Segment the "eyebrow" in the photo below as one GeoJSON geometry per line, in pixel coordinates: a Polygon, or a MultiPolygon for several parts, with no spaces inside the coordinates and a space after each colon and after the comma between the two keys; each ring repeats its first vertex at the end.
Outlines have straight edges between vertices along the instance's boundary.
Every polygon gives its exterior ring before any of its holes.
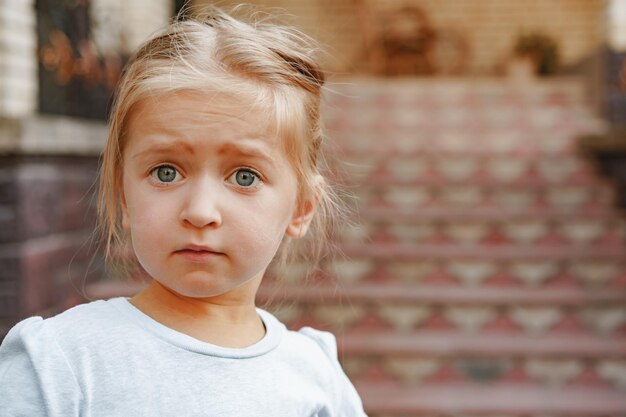
{"type": "Polygon", "coordinates": [[[193,155],[195,151],[192,146],[182,141],[178,140],[170,141],[166,143],[157,143],[152,145],[148,148],[134,154],[133,159],[142,157],[147,154],[166,154],[174,152],[181,152],[193,155]]]}
{"type": "Polygon", "coordinates": [[[221,146],[217,153],[221,155],[226,154],[236,154],[249,157],[260,158],[268,162],[273,164],[273,158],[264,150],[260,147],[248,144],[238,143],[228,143],[221,146]]]}
{"type": "MultiPolygon", "coordinates": [[[[217,152],[220,155],[235,154],[248,157],[259,158],[274,166],[274,158],[268,153],[260,147],[255,145],[240,143],[227,143],[220,147],[217,152]]],[[[140,158],[147,154],[161,154],[184,153],[192,155],[196,153],[192,145],[180,140],[173,140],[166,143],[157,143],[144,150],[138,152],[132,156],[135,159],[140,158]]]]}

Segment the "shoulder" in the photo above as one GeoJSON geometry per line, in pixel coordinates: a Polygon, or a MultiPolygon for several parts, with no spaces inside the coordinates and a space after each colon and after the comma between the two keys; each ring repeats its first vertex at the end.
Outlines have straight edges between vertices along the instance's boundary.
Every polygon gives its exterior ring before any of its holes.
{"type": "Polygon", "coordinates": [[[331,361],[337,361],[338,354],[337,353],[337,342],[335,337],[332,333],[315,329],[310,327],[303,327],[295,333],[315,343],[315,344],[331,361]]]}
{"type": "Polygon", "coordinates": [[[0,389],[11,401],[7,403],[0,398],[0,408],[8,410],[9,415],[37,415],[70,416],[74,415],[83,393],[70,362],[71,356],[60,347],[57,330],[52,319],[45,320],[40,317],[31,317],[20,322],[11,329],[0,346],[0,389]],[[55,411],[56,405],[62,403],[64,411],[60,414],[55,411]]]}
{"type": "Polygon", "coordinates": [[[85,340],[93,340],[95,333],[106,332],[106,327],[111,325],[112,319],[115,315],[114,311],[108,302],[99,300],[74,307],[50,318],[44,319],[38,316],[28,318],[16,324],[5,337],[2,346],[5,350],[18,345],[32,353],[36,353],[39,349],[45,350],[54,345],[61,347],[67,344],[76,345],[85,340]]]}

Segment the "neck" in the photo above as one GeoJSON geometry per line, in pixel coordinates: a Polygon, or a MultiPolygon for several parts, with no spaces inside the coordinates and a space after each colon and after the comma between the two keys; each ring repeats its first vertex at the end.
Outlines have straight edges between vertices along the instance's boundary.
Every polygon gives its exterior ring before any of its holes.
{"type": "Polygon", "coordinates": [[[210,298],[198,298],[188,297],[177,293],[153,280],[149,286],[131,299],[131,303],[144,313],[167,327],[208,343],[231,348],[242,348],[254,344],[264,336],[265,330],[262,322],[256,311],[254,298],[246,299],[230,298],[226,300],[218,297],[210,298]]]}

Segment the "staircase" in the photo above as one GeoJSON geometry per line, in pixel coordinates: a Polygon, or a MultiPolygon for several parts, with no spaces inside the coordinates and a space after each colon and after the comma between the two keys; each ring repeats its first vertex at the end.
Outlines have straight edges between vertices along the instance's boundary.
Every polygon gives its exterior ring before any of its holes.
{"type": "MultiPolygon", "coordinates": [[[[283,279],[282,297],[273,300],[275,313],[293,329],[307,324],[332,331],[338,336],[342,364],[360,392],[370,417],[446,416],[587,417],[626,417],[626,244],[624,223],[612,207],[612,190],[576,152],[575,136],[599,128],[586,107],[581,83],[567,79],[520,86],[493,80],[471,81],[355,81],[333,87],[325,111],[329,136],[336,145],[336,169],[359,203],[355,225],[345,227],[336,238],[346,256],[325,264],[322,273],[302,284],[304,266],[294,268],[283,279]]],[[[277,295],[271,277],[261,288],[260,300],[277,295]]]]}
{"type": "MultiPolygon", "coordinates": [[[[329,136],[336,147],[334,169],[357,198],[358,216],[336,236],[345,256],[323,264],[322,271],[304,282],[307,265],[295,265],[277,282],[270,273],[259,292],[259,301],[293,329],[308,325],[334,332],[338,338],[341,362],[360,393],[369,417],[626,417],[626,242],[624,222],[612,207],[613,191],[576,152],[575,136],[600,128],[585,106],[583,86],[576,80],[553,80],[527,85],[511,85],[501,81],[437,81],[433,79],[396,81],[359,80],[334,86],[324,109],[329,136]]],[[[87,291],[94,299],[134,293],[139,287],[117,283],[94,285],[87,291]]]]}

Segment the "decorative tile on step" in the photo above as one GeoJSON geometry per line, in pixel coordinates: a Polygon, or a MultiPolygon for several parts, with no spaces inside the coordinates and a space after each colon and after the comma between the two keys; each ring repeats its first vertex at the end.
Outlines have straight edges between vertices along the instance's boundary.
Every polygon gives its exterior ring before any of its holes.
{"type": "Polygon", "coordinates": [[[464,244],[475,244],[485,239],[487,235],[491,232],[491,226],[486,223],[466,223],[454,222],[443,226],[445,234],[455,243],[464,244]]]}
{"type": "Polygon", "coordinates": [[[608,307],[589,307],[582,310],[579,314],[580,319],[597,333],[604,336],[612,335],[617,329],[626,324],[626,306],[610,306],[608,307]]]}
{"type": "Polygon", "coordinates": [[[346,357],[341,360],[342,366],[347,375],[352,378],[357,377],[365,373],[370,368],[371,364],[371,360],[365,358],[359,357],[346,357]]]}
{"type": "Polygon", "coordinates": [[[496,318],[497,312],[495,308],[491,307],[457,306],[459,307],[450,307],[444,309],[444,315],[447,320],[455,324],[461,331],[468,333],[475,333],[487,323],[496,318]]]}
{"type": "Polygon", "coordinates": [[[468,141],[467,135],[456,133],[448,133],[443,135],[434,145],[437,149],[443,152],[450,153],[464,153],[469,151],[475,145],[470,141],[468,141]]]}
{"type": "Polygon", "coordinates": [[[407,136],[408,137],[399,138],[395,140],[391,143],[389,143],[389,146],[394,148],[397,151],[403,154],[410,153],[414,153],[419,151],[424,147],[423,143],[419,140],[413,137],[407,136]]]}
{"type": "Polygon", "coordinates": [[[346,304],[348,305],[321,305],[314,308],[313,313],[314,317],[324,326],[330,326],[335,329],[343,331],[352,326],[365,317],[366,311],[362,306],[346,304]]]}
{"type": "Polygon", "coordinates": [[[533,204],[536,200],[535,195],[532,191],[521,189],[497,189],[492,192],[491,199],[494,203],[507,209],[514,210],[522,210],[527,208],[533,204]]]}
{"type": "Polygon", "coordinates": [[[590,190],[591,189],[573,186],[561,186],[559,187],[547,189],[544,196],[547,203],[554,207],[572,209],[580,207],[589,201],[591,194],[590,190]]]}
{"type": "Polygon", "coordinates": [[[588,244],[600,238],[606,232],[606,226],[602,221],[593,219],[589,220],[581,219],[574,219],[560,225],[561,234],[573,243],[582,244],[588,244]]]}
{"type": "Polygon", "coordinates": [[[388,373],[399,379],[403,382],[409,384],[413,384],[418,383],[427,377],[434,374],[441,366],[440,361],[434,358],[390,358],[385,360],[383,366],[388,373]]]}
{"type": "Polygon", "coordinates": [[[525,361],[524,367],[527,374],[533,378],[542,382],[542,383],[551,387],[560,387],[565,385],[570,381],[578,376],[583,371],[584,366],[580,360],[572,359],[543,359],[533,358],[525,361]]]}
{"type": "Polygon", "coordinates": [[[516,261],[509,264],[509,272],[527,286],[532,287],[539,287],[552,277],[557,275],[560,270],[559,264],[554,261],[516,261]]]}
{"type": "Polygon", "coordinates": [[[417,243],[425,241],[434,237],[437,233],[437,229],[436,225],[427,223],[409,224],[394,223],[386,226],[385,229],[387,233],[399,241],[407,243],[417,243]]]}
{"type": "Polygon", "coordinates": [[[308,263],[302,262],[296,262],[289,264],[289,266],[280,271],[280,274],[276,276],[277,279],[284,282],[288,284],[292,284],[303,283],[306,279],[308,274],[310,273],[311,267],[308,263]]]}
{"type": "Polygon", "coordinates": [[[439,123],[449,128],[456,127],[456,128],[465,126],[472,122],[472,118],[475,116],[469,111],[461,107],[444,107],[439,113],[439,118],[438,123],[439,123]]]}
{"type": "Polygon", "coordinates": [[[511,240],[517,243],[524,244],[529,244],[535,242],[540,239],[549,232],[549,227],[544,220],[519,220],[517,221],[513,221],[507,222],[502,225],[502,233],[511,240]]]}
{"type": "Polygon", "coordinates": [[[464,358],[455,362],[455,368],[469,379],[476,382],[483,383],[488,383],[500,379],[512,366],[511,361],[502,359],[487,358],[464,358]]]}
{"type": "Polygon", "coordinates": [[[368,241],[372,233],[373,226],[368,223],[359,223],[361,224],[342,225],[336,233],[339,239],[345,242],[363,242],[368,241]]]}
{"type": "Polygon", "coordinates": [[[479,165],[477,159],[461,158],[441,158],[436,161],[436,169],[440,176],[450,181],[465,181],[474,175],[475,175],[479,168],[479,165]]]}
{"type": "Polygon", "coordinates": [[[495,136],[490,136],[486,138],[484,145],[489,153],[496,154],[510,154],[520,149],[522,137],[517,134],[508,134],[503,132],[495,136]]]}
{"type": "Polygon", "coordinates": [[[395,111],[391,112],[389,120],[395,128],[402,129],[411,130],[418,129],[426,122],[431,115],[428,115],[414,109],[408,108],[400,108],[395,111]]]}
{"type": "Polygon", "coordinates": [[[530,335],[538,335],[545,334],[548,330],[562,319],[563,313],[558,307],[526,307],[517,306],[510,309],[508,314],[511,320],[523,328],[526,333],[530,335]]]}
{"type": "Polygon", "coordinates": [[[366,134],[362,133],[354,133],[348,134],[342,133],[343,138],[341,146],[348,151],[362,155],[371,152],[373,146],[372,141],[368,138],[366,134]]]}
{"type": "Polygon", "coordinates": [[[365,280],[374,270],[374,262],[370,260],[335,260],[328,264],[327,267],[328,271],[340,282],[347,284],[353,284],[359,281],[365,280]]]}
{"type": "Polygon", "coordinates": [[[550,108],[543,107],[539,108],[533,109],[528,110],[527,116],[529,117],[530,124],[537,129],[544,129],[552,127],[556,125],[562,116],[562,111],[557,108],[550,108]]]}
{"type": "Polygon", "coordinates": [[[378,190],[376,189],[361,187],[353,191],[355,196],[354,199],[358,207],[371,207],[375,205],[380,201],[380,196],[378,190]]]}
{"type": "Polygon", "coordinates": [[[626,391],[626,361],[620,360],[603,360],[596,366],[596,370],[601,377],[611,382],[618,390],[626,391]]]}
{"type": "Polygon", "coordinates": [[[348,175],[351,182],[355,182],[364,181],[371,177],[379,168],[379,161],[371,157],[370,160],[366,160],[352,161],[346,160],[342,161],[341,169],[346,172],[346,175],[348,175]]]}
{"type": "Polygon", "coordinates": [[[302,316],[303,310],[301,306],[296,305],[292,303],[285,302],[281,302],[276,306],[272,305],[271,309],[271,313],[276,316],[279,320],[289,326],[302,316]]]}
{"type": "Polygon", "coordinates": [[[518,110],[509,106],[503,106],[499,107],[488,108],[487,111],[482,112],[482,117],[485,123],[487,123],[489,127],[494,128],[498,128],[507,127],[514,123],[517,117],[518,110]]]}
{"type": "Polygon", "coordinates": [[[383,267],[386,274],[401,281],[412,283],[418,282],[424,278],[433,274],[439,269],[435,262],[427,261],[392,261],[390,262],[386,262],[383,267]]]}
{"type": "Polygon", "coordinates": [[[500,158],[489,160],[486,165],[486,172],[492,177],[500,181],[507,182],[518,180],[524,176],[528,171],[528,162],[522,159],[517,159],[507,158],[508,159],[500,158]]]}
{"type": "Polygon", "coordinates": [[[403,160],[389,161],[386,166],[387,170],[399,181],[408,181],[417,179],[424,175],[429,167],[425,159],[403,160]]]}
{"type": "Polygon", "coordinates": [[[573,140],[567,135],[554,134],[544,138],[535,142],[535,145],[542,153],[552,155],[564,154],[573,148],[573,140]]]}
{"type": "Polygon", "coordinates": [[[491,261],[467,260],[453,260],[453,261],[446,263],[445,270],[457,279],[466,287],[475,287],[480,285],[484,281],[496,273],[498,268],[495,262],[491,261]]]}
{"type": "Polygon", "coordinates": [[[588,287],[601,287],[607,284],[611,280],[617,277],[621,271],[619,262],[607,260],[585,260],[583,261],[574,261],[570,264],[569,271],[578,281],[588,287]]]}
{"type": "Polygon", "coordinates": [[[384,192],[384,199],[391,205],[399,209],[416,208],[424,205],[430,201],[431,199],[430,191],[426,188],[420,187],[389,187],[384,192]]]}
{"type": "Polygon", "coordinates": [[[477,205],[483,201],[484,197],[482,190],[478,187],[472,186],[449,186],[439,191],[438,200],[442,203],[449,204],[455,206],[460,206],[465,207],[477,205]]]}
{"type": "Polygon", "coordinates": [[[554,159],[549,159],[539,160],[536,164],[535,168],[540,176],[548,182],[562,182],[566,180],[578,171],[582,169],[581,165],[577,159],[571,158],[565,158],[563,157],[556,160],[554,159]]]}
{"type": "Polygon", "coordinates": [[[407,332],[413,330],[426,320],[426,319],[432,315],[432,308],[422,305],[381,305],[377,307],[378,316],[382,318],[394,327],[394,329],[400,332],[407,332]]]}

